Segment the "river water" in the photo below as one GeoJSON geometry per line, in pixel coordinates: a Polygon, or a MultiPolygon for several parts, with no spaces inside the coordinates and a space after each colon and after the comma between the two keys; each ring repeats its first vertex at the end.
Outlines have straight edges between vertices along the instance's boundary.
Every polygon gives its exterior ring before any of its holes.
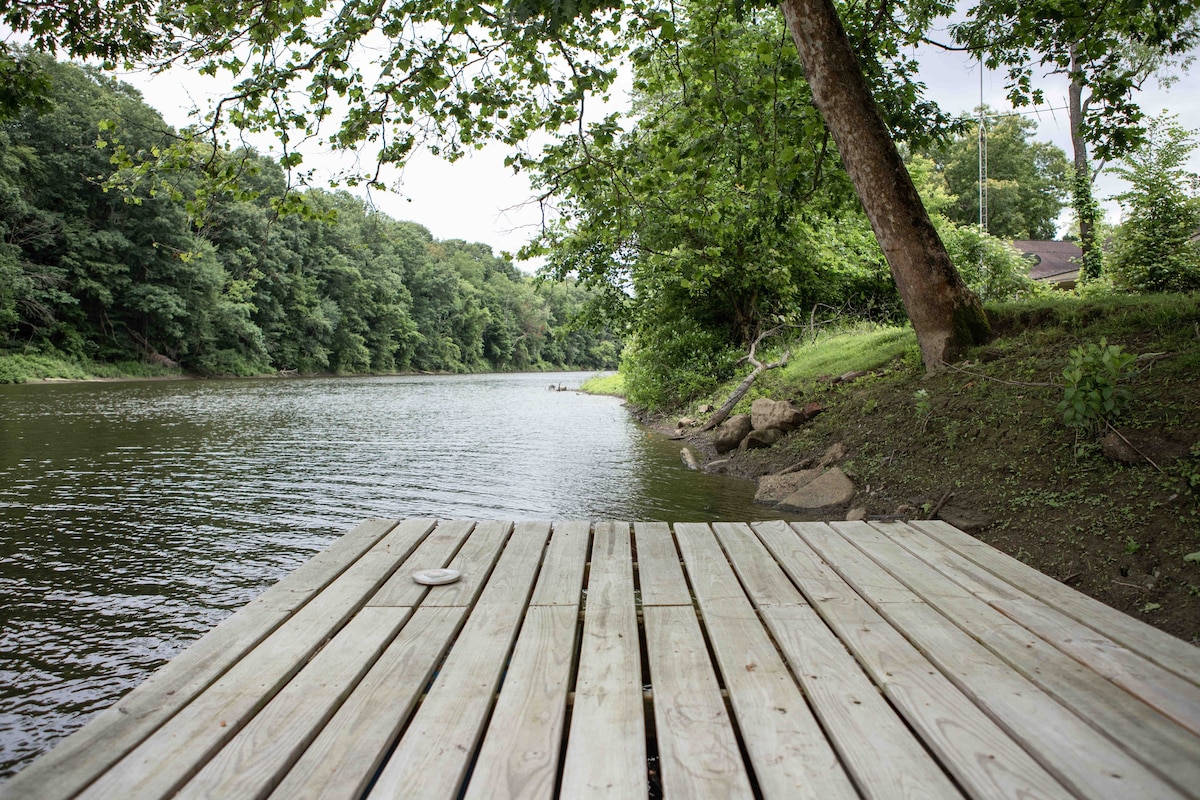
{"type": "Polygon", "coordinates": [[[0,781],[112,703],[176,653],[358,522],[371,517],[672,520],[761,519],[769,512],[752,504],[752,484],[687,471],[679,461],[679,445],[638,426],[616,399],[547,390],[550,383],[577,386],[587,374],[513,375],[137,382],[0,386],[0,781]]]}

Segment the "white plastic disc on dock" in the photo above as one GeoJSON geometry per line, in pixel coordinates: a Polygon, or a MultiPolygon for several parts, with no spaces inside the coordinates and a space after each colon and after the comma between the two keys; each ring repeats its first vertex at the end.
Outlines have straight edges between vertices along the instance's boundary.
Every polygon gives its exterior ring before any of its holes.
{"type": "Polygon", "coordinates": [[[448,584],[457,581],[461,577],[461,573],[457,570],[449,569],[430,569],[418,571],[413,574],[413,580],[419,584],[431,586],[448,584]]]}

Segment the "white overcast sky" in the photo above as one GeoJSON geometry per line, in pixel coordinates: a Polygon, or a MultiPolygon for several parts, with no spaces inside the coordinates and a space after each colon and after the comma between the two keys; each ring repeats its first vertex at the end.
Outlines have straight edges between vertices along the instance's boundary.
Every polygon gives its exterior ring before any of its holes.
{"type": "MultiPolygon", "coordinates": [[[[541,214],[524,175],[515,175],[503,163],[507,150],[500,146],[491,146],[451,164],[422,152],[409,162],[396,192],[373,192],[370,197],[376,208],[395,218],[421,223],[438,239],[460,239],[492,245],[493,251],[515,253],[540,225],[541,214]]],[[[982,103],[1000,111],[1011,109],[1005,95],[1003,74],[984,71],[981,82],[979,63],[962,54],[927,48],[917,53],[923,65],[921,79],[927,86],[927,96],[951,114],[968,114],[982,103]]],[[[145,100],[175,126],[188,124],[188,109],[204,103],[214,84],[193,74],[131,74],[121,76],[144,92],[145,100]]],[[[1181,126],[1200,132],[1200,72],[1183,76],[1166,92],[1153,83],[1138,99],[1148,116],[1168,112],[1178,115],[1181,126]]],[[[1031,116],[1039,123],[1035,138],[1055,143],[1070,155],[1069,127],[1066,110],[1066,84],[1061,77],[1052,76],[1042,81],[1048,105],[1031,116]]],[[[1121,189],[1116,178],[1101,176],[1096,195],[1102,200],[1121,189]]],[[[307,156],[305,167],[316,167],[320,176],[329,157],[317,154],[307,156]]],[[[1119,211],[1113,202],[1104,203],[1111,222],[1119,222],[1119,211]]],[[[1200,153],[1194,155],[1192,168],[1200,172],[1200,153]]],[[[387,183],[394,183],[398,176],[393,172],[387,183]]],[[[266,139],[258,149],[268,150],[266,139]]],[[[326,172],[337,171],[331,164],[326,172]]],[[[522,264],[529,271],[534,265],[522,264]]]]}

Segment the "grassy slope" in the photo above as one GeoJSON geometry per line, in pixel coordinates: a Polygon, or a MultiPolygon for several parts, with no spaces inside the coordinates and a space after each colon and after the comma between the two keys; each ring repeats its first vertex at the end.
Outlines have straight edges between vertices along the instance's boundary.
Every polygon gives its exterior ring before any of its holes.
{"type": "MultiPolygon", "coordinates": [[[[789,366],[763,376],[739,411],[760,395],[824,404],[828,411],[772,448],[738,455],[733,470],[750,478],[780,470],[841,441],[849,452],[845,467],[860,488],[855,502],[873,515],[908,514],[920,518],[941,501],[945,510],[975,523],[977,536],[1048,574],[1125,611],[1191,641],[1200,642],[1200,561],[1183,558],[1200,550],[1200,486],[1189,489],[1187,475],[1200,485],[1200,295],[1151,297],[1063,298],[989,308],[998,338],[970,354],[959,368],[926,378],[910,331],[882,329],[826,338],[793,354],[789,366]],[[1143,362],[1130,385],[1134,399],[1119,426],[1154,431],[1196,448],[1194,456],[1135,466],[1113,462],[1063,424],[1054,407],[1062,396],[1062,373],[1072,348],[1104,338],[1135,354],[1166,354],[1143,362]],[[870,370],[868,377],[836,385],[827,378],[854,370],[870,370]]],[[[718,404],[732,386],[704,401],[718,404]]]]}

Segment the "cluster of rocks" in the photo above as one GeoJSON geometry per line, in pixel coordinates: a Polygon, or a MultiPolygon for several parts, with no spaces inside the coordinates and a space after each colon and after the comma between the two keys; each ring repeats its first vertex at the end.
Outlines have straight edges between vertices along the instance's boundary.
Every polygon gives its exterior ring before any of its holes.
{"type": "MultiPolygon", "coordinates": [[[[758,478],[755,502],[803,518],[818,520],[838,519],[861,520],[868,518],[868,509],[863,505],[852,506],[859,493],[854,482],[841,467],[847,455],[844,445],[836,442],[820,457],[812,456],[781,471],[758,478]]],[[[769,447],[822,412],[824,408],[817,402],[801,407],[788,401],[759,398],[753,402],[750,413],[732,416],[715,430],[711,444],[718,454],[729,456],[734,451],[769,447]]],[[[963,530],[977,530],[991,524],[992,519],[967,505],[961,508],[949,502],[954,494],[948,491],[938,503],[917,501],[897,507],[894,514],[869,517],[873,519],[909,519],[921,513],[930,518],[942,518],[963,530]]],[[[680,458],[689,468],[714,472],[726,472],[734,461],[727,456],[702,465],[692,449],[683,447],[680,458]]],[[[699,420],[684,417],[678,421],[679,431],[700,426],[699,420]]],[[[845,381],[856,379],[860,375],[852,373],[832,380],[845,381]]],[[[700,414],[711,412],[711,407],[698,408],[700,414]]]]}
{"type": "Polygon", "coordinates": [[[733,415],[716,429],[713,444],[716,451],[721,455],[736,449],[742,450],[768,447],[774,444],[787,433],[799,427],[823,411],[823,407],[815,402],[800,408],[787,401],[758,398],[752,404],[750,413],[733,415]]]}
{"type": "Polygon", "coordinates": [[[853,509],[846,515],[847,508],[858,492],[853,482],[838,465],[846,456],[844,445],[837,443],[829,448],[821,458],[802,463],[781,473],[760,478],[755,502],[782,510],[810,515],[814,518],[831,518],[845,514],[847,519],[863,519],[866,515],[866,509],[853,509]]]}

